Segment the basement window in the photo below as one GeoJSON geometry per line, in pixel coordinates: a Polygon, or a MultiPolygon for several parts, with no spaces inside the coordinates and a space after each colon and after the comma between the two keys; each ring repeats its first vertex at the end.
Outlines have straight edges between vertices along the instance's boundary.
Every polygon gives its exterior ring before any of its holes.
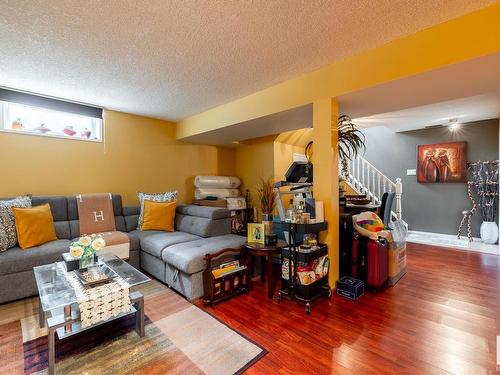
{"type": "MultiPolygon", "coordinates": [[[[31,135],[98,142],[102,141],[103,128],[102,119],[102,109],[98,112],[94,113],[87,111],[79,111],[78,104],[60,101],[53,99],[38,97],[34,98],[41,98],[40,102],[34,101],[34,104],[42,104],[44,106],[30,105],[8,101],[3,101],[2,92],[9,90],[0,89],[0,131],[22,134],[31,135]],[[64,111],[66,104],[71,112],[64,111]]],[[[93,107],[82,106],[84,109],[93,107]]],[[[32,95],[30,94],[20,94],[23,95],[32,95]]]]}

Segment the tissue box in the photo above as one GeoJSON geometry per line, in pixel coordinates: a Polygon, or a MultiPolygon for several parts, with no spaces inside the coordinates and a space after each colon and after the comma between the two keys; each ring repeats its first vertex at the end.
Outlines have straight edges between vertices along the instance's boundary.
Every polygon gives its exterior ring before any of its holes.
{"type": "MultiPolygon", "coordinates": [[[[67,272],[70,272],[80,268],[80,258],[76,258],[72,257],[70,253],[63,253],[62,256],[66,266],[67,272]]],[[[98,259],[98,258],[97,254],[94,254],[94,262],[97,263],[98,259]]]]}

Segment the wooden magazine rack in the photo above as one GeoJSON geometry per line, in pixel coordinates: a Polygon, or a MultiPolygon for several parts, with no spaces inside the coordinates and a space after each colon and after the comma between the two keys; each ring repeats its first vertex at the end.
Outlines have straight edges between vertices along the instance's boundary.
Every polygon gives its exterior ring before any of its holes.
{"type": "Polygon", "coordinates": [[[250,277],[248,268],[246,264],[245,250],[242,246],[241,248],[227,248],[213,254],[207,254],[204,258],[206,262],[206,268],[203,275],[204,285],[204,294],[203,303],[215,307],[215,305],[219,303],[243,293],[247,293],[249,289],[250,277]],[[218,277],[215,277],[212,271],[219,268],[213,268],[213,262],[216,258],[229,253],[239,254],[239,263],[242,268],[234,271],[229,272],[218,277]]]}

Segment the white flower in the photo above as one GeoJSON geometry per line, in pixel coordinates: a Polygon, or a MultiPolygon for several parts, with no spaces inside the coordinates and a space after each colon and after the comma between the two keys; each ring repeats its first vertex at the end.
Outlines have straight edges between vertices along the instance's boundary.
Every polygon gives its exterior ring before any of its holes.
{"type": "Polygon", "coordinates": [[[104,239],[99,237],[100,238],[96,238],[93,242],[92,240],[92,248],[97,251],[99,251],[100,250],[106,246],[104,239]]]}
{"type": "Polygon", "coordinates": [[[82,247],[78,246],[71,246],[70,249],[70,255],[74,258],[80,258],[84,251],[82,247]]]}
{"type": "Polygon", "coordinates": [[[88,236],[84,236],[79,239],[79,244],[83,246],[88,246],[90,245],[92,241],[91,237],[88,236]]]}

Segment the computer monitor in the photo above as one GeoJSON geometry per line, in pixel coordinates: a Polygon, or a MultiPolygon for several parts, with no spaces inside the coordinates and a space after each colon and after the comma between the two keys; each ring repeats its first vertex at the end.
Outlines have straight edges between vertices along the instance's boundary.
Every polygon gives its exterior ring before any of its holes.
{"type": "Polygon", "coordinates": [[[308,163],[293,162],[291,166],[290,166],[285,174],[286,181],[294,183],[313,183],[313,167],[312,163],[306,164],[308,163]]]}

